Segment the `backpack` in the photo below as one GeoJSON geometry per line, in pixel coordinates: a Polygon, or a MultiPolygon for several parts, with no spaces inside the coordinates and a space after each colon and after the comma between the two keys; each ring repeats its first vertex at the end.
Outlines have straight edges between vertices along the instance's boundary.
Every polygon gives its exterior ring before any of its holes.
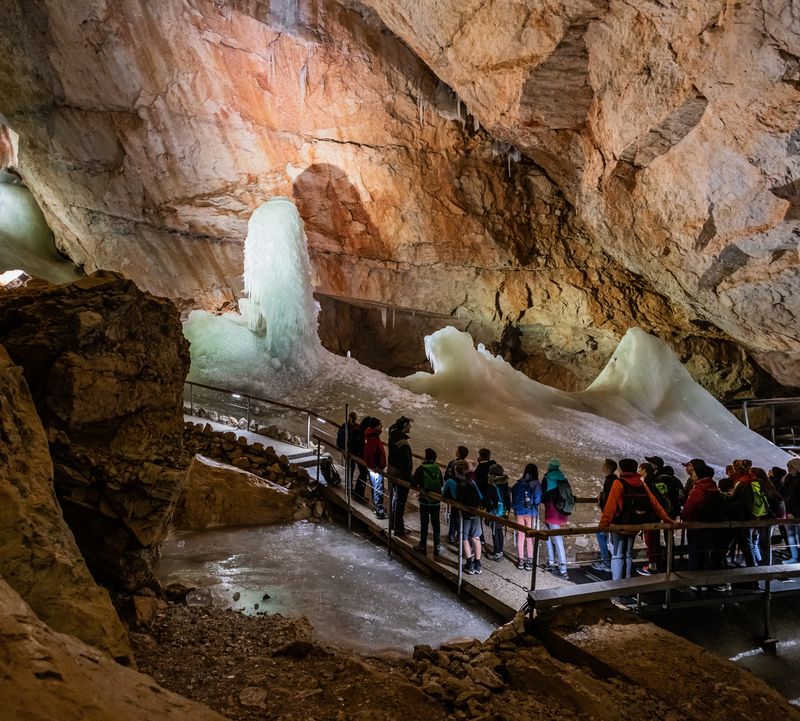
{"type": "Polygon", "coordinates": [[[652,483],[651,490],[655,496],[662,508],[669,516],[673,517],[673,508],[669,496],[670,496],[668,484],[662,480],[658,480],[652,483]]]}
{"type": "Polygon", "coordinates": [[[758,518],[766,517],[770,512],[770,508],[765,494],[759,480],[753,480],[751,484],[752,492],[753,495],[751,512],[753,517],[758,518]]]}
{"type": "Polygon", "coordinates": [[[428,492],[438,494],[442,494],[442,478],[438,466],[433,463],[429,464],[425,463],[421,465],[423,470],[422,481],[422,488],[424,500],[431,503],[439,502],[427,495],[428,492]]]}
{"type": "Polygon", "coordinates": [[[647,491],[644,485],[638,487],[634,487],[620,480],[623,487],[622,504],[622,508],[612,521],[616,525],[640,525],[652,522],[654,516],[647,491]]]}
{"type": "Polygon", "coordinates": [[[564,479],[559,479],[553,497],[553,505],[557,510],[565,515],[570,515],[574,509],[575,505],[575,499],[568,480],[564,479]]]}
{"type": "Polygon", "coordinates": [[[322,458],[321,457],[319,465],[320,472],[328,486],[340,486],[342,482],[341,477],[329,456],[326,456],[322,458]]]}
{"type": "Polygon", "coordinates": [[[497,500],[496,507],[494,510],[494,515],[501,516],[505,516],[506,511],[502,493],[499,487],[495,485],[494,488],[497,496],[497,500]]]}

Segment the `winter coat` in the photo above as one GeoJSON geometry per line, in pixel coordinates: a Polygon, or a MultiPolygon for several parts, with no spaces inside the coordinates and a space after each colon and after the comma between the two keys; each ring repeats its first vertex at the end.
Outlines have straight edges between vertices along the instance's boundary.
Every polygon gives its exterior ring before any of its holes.
{"type": "Polygon", "coordinates": [[[614,481],[617,480],[617,475],[614,473],[605,476],[603,487],[598,498],[598,503],[601,513],[607,501],[614,481]]]}
{"type": "Polygon", "coordinates": [[[386,465],[386,453],[382,442],[380,439],[380,431],[376,428],[368,428],[365,434],[365,441],[364,458],[369,468],[382,472],[386,465]]]}
{"type": "Polygon", "coordinates": [[[541,483],[537,480],[532,480],[525,476],[517,481],[511,488],[512,506],[515,515],[520,516],[538,516],[538,507],[541,502],[542,494],[541,483]],[[527,505],[525,502],[526,496],[528,500],[527,505]]]}
{"type": "MultiPolygon", "coordinates": [[[[457,497],[457,501],[462,504],[471,508],[479,509],[483,502],[483,497],[474,481],[463,479],[458,483],[457,497]]],[[[467,519],[475,518],[477,514],[471,514],[464,510],[464,517],[467,519]]]]}
{"type": "Polygon", "coordinates": [[[786,505],[786,510],[789,515],[794,518],[800,518],[800,475],[785,475],[783,484],[784,490],[784,497],[786,505]]]}
{"type": "Polygon", "coordinates": [[[487,495],[489,487],[488,474],[490,467],[495,464],[495,460],[480,460],[474,470],[474,479],[480,492],[484,497],[487,495]]]}
{"type": "Polygon", "coordinates": [[[452,477],[445,480],[442,492],[442,496],[447,499],[456,500],[457,498],[457,489],[458,483],[456,477],[452,477]]]}
{"type": "Polygon", "coordinates": [[[402,480],[410,481],[412,477],[413,460],[411,447],[408,439],[408,435],[404,433],[402,429],[394,426],[389,429],[389,435],[388,446],[389,450],[388,457],[388,464],[391,469],[391,474],[402,480]]]}
{"type": "Polygon", "coordinates": [[[670,523],[672,519],[665,512],[656,498],[637,473],[624,473],[619,473],[619,478],[613,483],[608,499],[602,513],[599,525],[603,527],[610,525],[623,509],[623,499],[626,486],[637,488],[643,487],[647,493],[652,511],[662,522],[670,523]]]}
{"type": "Polygon", "coordinates": [[[724,506],[726,502],[725,496],[719,489],[713,478],[707,477],[694,482],[681,514],[683,520],[689,522],[718,522],[724,520],[724,506]]]}

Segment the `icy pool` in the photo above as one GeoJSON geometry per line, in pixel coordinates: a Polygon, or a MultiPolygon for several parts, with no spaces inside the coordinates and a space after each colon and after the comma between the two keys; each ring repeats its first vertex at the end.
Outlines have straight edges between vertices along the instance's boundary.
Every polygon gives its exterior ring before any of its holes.
{"type": "Polygon", "coordinates": [[[496,620],[472,602],[459,600],[454,593],[388,556],[386,550],[339,527],[301,522],[280,526],[184,532],[171,536],[162,546],[162,557],[155,570],[164,584],[176,581],[210,589],[215,605],[239,609],[247,613],[265,612],[307,616],[314,626],[314,638],[321,643],[348,647],[360,651],[411,651],[415,644],[439,645],[450,638],[465,636],[485,639],[496,626],[496,620]],[[232,599],[239,592],[238,602],[232,599]]]}

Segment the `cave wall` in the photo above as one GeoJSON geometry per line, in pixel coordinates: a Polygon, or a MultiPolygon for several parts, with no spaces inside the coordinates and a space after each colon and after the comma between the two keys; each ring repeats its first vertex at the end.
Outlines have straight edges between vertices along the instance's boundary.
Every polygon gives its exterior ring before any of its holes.
{"type": "MultiPolygon", "coordinates": [[[[155,294],[173,297],[184,307],[222,308],[231,305],[241,288],[242,245],[249,215],[265,198],[279,193],[294,198],[305,222],[318,291],[466,317],[477,340],[491,344],[509,324],[521,330],[519,362],[542,380],[578,387],[594,378],[627,328],[635,324],[670,341],[701,382],[719,395],[750,391],[765,379],[749,352],[784,382],[798,382],[794,328],[797,248],[785,234],[798,223],[784,219],[791,201],[751,189],[761,202],[730,193],[733,182],[764,182],[764,169],[750,164],[743,174],[739,136],[716,127],[743,110],[725,107],[706,86],[725,69],[708,69],[705,85],[686,71],[709,62],[694,46],[667,42],[714,16],[706,9],[636,11],[607,2],[552,3],[526,18],[512,14],[524,7],[506,3],[370,2],[223,0],[70,3],[65,0],[9,0],[0,10],[0,111],[20,135],[20,169],[46,213],[61,249],[88,272],[103,267],[121,272],[155,294]],[[754,258],[779,257],[756,270],[723,240],[741,236],[745,215],[754,258]],[[707,166],[711,155],[725,167],[717,179],[707,166]],[[435,49],[452,34],[449,50],[435,49]]],[[[760,113],[772,108],[770,133],[759,135],[769,162],[787,176],[772,140],[784,138],[797,88],[778,80],[783,92],[761,98],[760,113]]],[[[704,30],[717,54],[756,32],[744,9],[723,27],[704,30]]],[[[757,58],[760,75],[786,71],[778,51],[766,47],[757,58]]]]}

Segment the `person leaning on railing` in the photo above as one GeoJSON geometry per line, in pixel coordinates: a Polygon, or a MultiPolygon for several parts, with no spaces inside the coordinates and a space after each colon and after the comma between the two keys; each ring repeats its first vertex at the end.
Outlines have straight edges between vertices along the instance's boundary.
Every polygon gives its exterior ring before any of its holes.
{"type": "MultiPolygon", "coordinates": [[[[599,523],[600,528],[606,528],[611,525],[640,525],[651,522],[654,516],[666,524],[673,524],[672,520],[665,512],[637,472],[638,464],[635,459],[626,458],[619,461],[619,478],[613,483],[599,523]]],[[[611,531],[612,553],[611,565],[612,581],[631,576],[634,543],[637,531],[629,532],[611,531]]]]}

